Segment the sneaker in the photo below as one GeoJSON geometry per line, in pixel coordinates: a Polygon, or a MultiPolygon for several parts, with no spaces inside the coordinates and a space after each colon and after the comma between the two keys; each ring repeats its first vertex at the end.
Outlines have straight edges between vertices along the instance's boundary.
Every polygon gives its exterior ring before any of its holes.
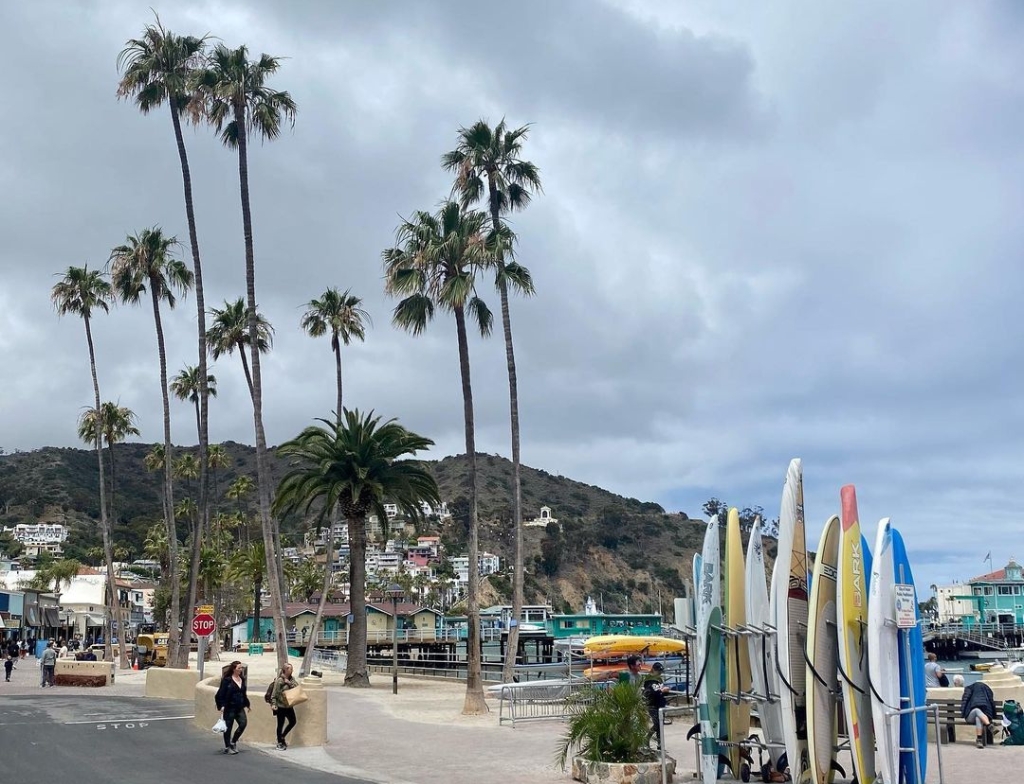
{"type": "Polygon", "coordinates": [[[282,740],[281,742],[282,750],[286,750],[288,749],[288,745],[286,741],[282,740]]]}
{"type": "Polygon", "coordinates": [[[224,753],[226,755],[231,753],[231,751],[230,747],[224,747],[223,751],[223,755],[224,753]]]}
{"type": "Polygon", "coordinates": [[[279,741],[276,746],[277,751],[278,750],[284,750],[287,748],[285,744],[284,743],[279,741]]]}
{"type": "Polygon", "coordinates": [[[980,749],[984,748],[984,744],[982,740],[980,738],[976,740],[976,747],[980,749]]]}
{"type": "Polygon", "coordinates": [[[229,753],[233,755],[235,755],[239,753],[239,752],[236,745],[232,744],[229,748],[229,753]]]}

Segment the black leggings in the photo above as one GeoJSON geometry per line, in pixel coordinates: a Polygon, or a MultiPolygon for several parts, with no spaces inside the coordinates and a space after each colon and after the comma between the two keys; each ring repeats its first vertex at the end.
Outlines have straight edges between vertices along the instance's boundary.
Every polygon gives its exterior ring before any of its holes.
{"type": "Polygon", "coordinates": [[[223,715],[227,728],[223,734],[224,744],[226,748],[237,743],[237,742],[245,730],[247,725],[246,709],[242,708],[225,708],[223,715]],[[231,730],[234,723],[237,723],[237,727],[232,738],[231,730]]]}
{"type": "Polygon", "coordinates": [[[295,709],[290,707],[284,707],[276,709],[277,729],[277,736],[278,742],[283,742],[288,733],[293,729],[297,722],[295,709]],[[284,727],[286,719],[288,723],[287,728],[284,727]]]}

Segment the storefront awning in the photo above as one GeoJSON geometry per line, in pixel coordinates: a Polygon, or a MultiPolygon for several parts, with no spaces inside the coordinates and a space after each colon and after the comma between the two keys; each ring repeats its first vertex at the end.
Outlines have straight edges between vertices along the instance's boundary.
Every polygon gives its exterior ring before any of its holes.
{"type": "Polygon", "coordinates": [[[59,611],[56,607],[45,607],[40,609],[42,609],[44,616],[44,626],[55,629],[61,626],[59,611]]]}
{"type": "Polygon", "coordinates": [[[4,629],[6,628],[4,620],[1,615],[0,617],[0,629],[4,629]]]}
{"type": "Polygon", "coordinates": [[[25,607],[24,625],[28,627],[39,627],[39,622],[38,607],[34,605],[30,605],[25,607]]]}
{"type": "Polygon", "coordinates": [[[104,617],[97,615],[87,614],[85,617],[87,627],[100,627],[104,626],[104,617]]]}

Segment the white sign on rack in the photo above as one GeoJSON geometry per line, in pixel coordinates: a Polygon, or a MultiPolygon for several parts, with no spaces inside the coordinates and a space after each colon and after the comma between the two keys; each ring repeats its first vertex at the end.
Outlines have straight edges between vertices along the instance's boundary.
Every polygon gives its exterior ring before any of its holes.
{"type": "Polygon", "coordinates": [[[917,624],[917,611],[915,599],[915,589],[913,585],[897,584],[894,587],[894,596],[896,624],[898,628],[914,628],[917,624]]]}

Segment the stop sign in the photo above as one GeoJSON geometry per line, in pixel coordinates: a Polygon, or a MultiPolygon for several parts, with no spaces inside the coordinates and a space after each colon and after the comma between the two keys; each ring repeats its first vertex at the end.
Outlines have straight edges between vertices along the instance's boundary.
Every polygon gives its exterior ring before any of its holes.
{"type": "Polygon", "coordinates": [[[205,613],[200,613],[193,618],[191,626],[192,632],[198,637],[205,637],[210,635],[215,631],[216,625],[216,621],[212,615],[205,613]]]}

